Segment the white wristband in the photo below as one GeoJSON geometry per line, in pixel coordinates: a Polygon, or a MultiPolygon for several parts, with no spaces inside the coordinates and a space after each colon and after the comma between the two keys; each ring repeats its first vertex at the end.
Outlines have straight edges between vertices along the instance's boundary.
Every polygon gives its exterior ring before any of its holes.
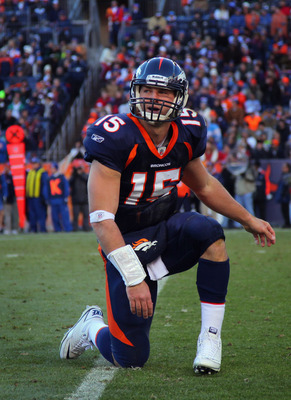
{"type": "Polygon", "coordinates": [[[133,286],[138,284],[142,282],[145,278],[146,274],[142,265],[134,250],[130,245],[126,245],[110,252],[107,256],[109,260],[115,267],[118,270],[122,277],[126,286],[133,286]]]}
{"type": "Polygon", "coordinates": [[[104,210],[97,210],[95,211],[90,213],[90,223],[99,222],[110,219],[114,220],[115,219],[115,215],[111,213],[104,210]]]}

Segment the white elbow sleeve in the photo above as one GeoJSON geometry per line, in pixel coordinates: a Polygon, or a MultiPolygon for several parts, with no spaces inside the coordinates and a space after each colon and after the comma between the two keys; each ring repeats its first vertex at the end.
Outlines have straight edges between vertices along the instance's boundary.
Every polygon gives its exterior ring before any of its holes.
{"type": "Polygon", "coordinates": [[[142,265],[134,250],[130,245],[126,245],[110,252],[107,256],[109,260],[115,267],[118,270],[122,277],[126,286],[133,286],[138,284],[142,282],[145,278],[146,274],[142,265]]]}

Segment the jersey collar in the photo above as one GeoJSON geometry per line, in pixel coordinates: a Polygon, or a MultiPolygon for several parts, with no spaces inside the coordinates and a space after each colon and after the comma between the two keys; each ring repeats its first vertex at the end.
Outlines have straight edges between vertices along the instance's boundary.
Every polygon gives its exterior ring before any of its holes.
{"type": "Polygon", "coordinates": [[[161,156],[158,151],[146,130],[145,129],[141,124],[138,118],[135,117],[130,114],[128,114],[129,118],[134,122],[140,131],[150,150],[157,158],[162,159],[168,155],[174,146],[177,140],[178,136],[178,128],[175,122],[173,120],[171,123],[173,133],[169,143],[167,146],[166,150],[161,156]]]}

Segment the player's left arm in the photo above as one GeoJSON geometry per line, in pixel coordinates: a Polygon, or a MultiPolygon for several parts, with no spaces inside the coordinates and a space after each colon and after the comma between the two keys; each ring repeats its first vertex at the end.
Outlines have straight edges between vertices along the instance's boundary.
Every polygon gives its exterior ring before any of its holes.
{"type": "Polygon", "coordinates": [[[232,197],[219,181],[207,172],[200,159],[198,158],[189,162],[185,169],[182,181],[191,188],[200,200],[209,208],[225,216],[238,222],[243,226],[245,230],[253,234],[256,243],[264,247],[266,243],[270,246],[275,243],[275,232],[268,222],[255,217],[251,214],[232,197]]]}

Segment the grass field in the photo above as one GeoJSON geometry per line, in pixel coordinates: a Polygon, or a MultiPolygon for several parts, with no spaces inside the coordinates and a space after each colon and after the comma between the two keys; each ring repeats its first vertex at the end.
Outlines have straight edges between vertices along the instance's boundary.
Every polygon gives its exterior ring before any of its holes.
{"type": "MultiPolygon", "coordinates": [[[[159,296],[151,334],[151,357],[143,369],[117,370],[102,394],[101,400],[165,400],[288,400],[291,394],[290,365],[291,345],[290,302],[291,230],[277,230],[277,244],[271,248],[265,249],[255,246],[251,235],[241,231],[226,231],[227,246],[231,261],[231,273],[225,321],[223,329],[223,360],[221,373],[211,376],[194,376],[192,368],[200,326],[200,308],[195,282],[196,268],[183,274],[169,278],[159,296]]],[[[0,236],[0,268],[1,272],[0,289],[1,302],[0,339],[0,400],[35,400],[68,399],[95,366],[99,356],[98,350],[89,351],[77,360],[59,360],[59,342],[68,327],[75,322],[87,304],[98,304],[105,310],[104,277],[103,264],[97,250],[97,244],[93,233],[49,234],[26,234],[13,237],[0,236]]],[[[95,396],[88,397],[84,392],[81,399],[96,400],[95,396]]]]}

